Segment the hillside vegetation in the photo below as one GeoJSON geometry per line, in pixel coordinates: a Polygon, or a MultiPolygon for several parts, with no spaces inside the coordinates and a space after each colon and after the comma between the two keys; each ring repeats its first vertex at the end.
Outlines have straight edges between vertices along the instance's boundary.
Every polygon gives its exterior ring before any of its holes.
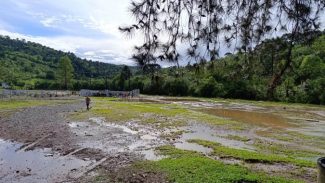
{"type": "Polygon", "coordinates": [[[34,43],[21,40],[14,40],[7,37],[0,37],[0,80],[10,83],[14,88],[31,89],[60,89],[57,73],[58,63],[63,56],[68,56],[72,62],[74,70],[73,83],[69,89],[78,90],[82,88],[97,89],[128,90],[139,88],[143,94],[179,96],[214,97],[232,98],[258,100],[271,100],[278,101],[321,104],[325,103],[325,34],[320,32],[307,41],[295,42],[291,55],[292,61],[290,65],[285,65],[288,53],[287,35],[277,38],[267,40],[256,46],[254,50],[248,52],[228,53],[225,57],[210,61],[202,61],[182,67],[162,68],[158,65],[153,64],[142,68],[143,73],[135,67],[120,66],[81,59],[72,54],[59,51],[34,43]],[[279,81],[275,83],[275,90],[270,98],[268,89],[278,75],[279,81]]]}
{"type": "Polygon", "coordinates": [[[291,64],[285,65],[288,54],[288,50],[286,36],[267,40],[256,46],[254,50],[245,53],[241,52],[234,54],[227,54],[225,57],[208,62],[203,60],[194,64],[183,67],[174,67],[155,71],[148,75],[144,76],[138,76],[134,78],[132,84],[139,87],[144,93],[175,96],[191,96],[232,98],[258,100],[270,100],[290,102],[325,104],[325,37],[324,33],[320,33],[308,42],[297,42],[292,49],[291,54],[291,64]],[[270,94],[269,88],[273,83],[275,90],[270,94]],[[273,82],[275,77],[279,78],[277,82],[273,82]]]}
{"type": "Polygon", "coordinates": [[[83,59],[78,57],[72,53],[67,53],[60,51],[35,43],[17,39],[11,39],[7,36],[0,36],[0,82],[5,81],[15,88],[28,89],[58,89],[59,85],[56,81],[57,69],[60,58],[64,56],[68,56],[72,62],[74,70],[74,84],[71,89],[92,88],[94,84],[98,84],[98,80],[102,80],[104,78],[115,76],[123,68],[121,66],[83,59]]]}

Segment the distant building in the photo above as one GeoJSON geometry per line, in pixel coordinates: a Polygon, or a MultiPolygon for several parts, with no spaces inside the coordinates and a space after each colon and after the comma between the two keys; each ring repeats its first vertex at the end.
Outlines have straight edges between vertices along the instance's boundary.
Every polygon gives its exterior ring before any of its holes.
{"type": "Polygon", "coordinates": [[[8,83],[2,82],[1,86],[3,87],[1,88],[8,89],[10,88],[10,85],[8,83]]]}

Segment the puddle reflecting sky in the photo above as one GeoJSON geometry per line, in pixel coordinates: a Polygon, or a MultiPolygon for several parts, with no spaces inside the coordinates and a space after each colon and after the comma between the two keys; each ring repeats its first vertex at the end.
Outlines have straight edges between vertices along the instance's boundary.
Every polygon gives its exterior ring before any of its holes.
{"type": "Polygon", "coordinates": [[[71,170],[80,168],[86,166],[90,163],[82,160],[77,159],[73,157],[62,157],[57,154],[52,154],[51,149],[40,150],[36,150],[23,152],[17,151],[21,146],[21,144],[5,141],[0,139],[0,182],[25,183],[32,183],[36,182],[40,183],[55,182],[66,180],[66,178],[71,171],[71,170]]]}
{"type": "Polygon", "coordinates": [[[220,137],[220,135],[225,135],[225,134],[207,125],[205,125],[197,123],[194,123],[189,126],[183,128],[184,131],[187,131],[180,136],[180,142],[175,143],[174,145],[178,148],[186,150],[191,150],[200,152],[205,153],[210,153],[212,149],[204,147],[200,145],[192,143],[188,143],[187,141],[191,139],[197,139],[215,142],[219,143],[225,146],[240,149],[252,150],[256,149],[252,146],[248,145],[241,141],[232,140],[220,137]]]}

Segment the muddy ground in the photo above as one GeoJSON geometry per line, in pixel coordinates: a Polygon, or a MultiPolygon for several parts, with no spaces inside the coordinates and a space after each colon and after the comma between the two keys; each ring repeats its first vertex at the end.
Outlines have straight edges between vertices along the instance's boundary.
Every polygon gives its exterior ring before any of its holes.
{"type": "MultiPolygon", "coordinates": [[[[205,99],[191,99],[156,97],[144,97],[138,100],[123,101],[137,105],[162,104],[161,110],[173,111],[170,105],[179,107],[183,110],[188,110],[188,115],[181,116],[177,115],[172,116],[151,112],[143,113],[124,121],[125,113],[117,113],[123,120],[118,122],[109,118],[96,113],[86,111],[82,99],[77,99],[72,103],[36,106],[6,110],[0,110],[0,182],[170,182],[166,173],[132,168],[133,164],[144,160],[157,161],[167,157],[156,152],[155,149],[163,145],[171,145],[184,150],[196,151],[207,157],[228,164],[239,164],[252,170],[274,175],[297,179],[306,182],[316,182],[316,169],[292,164],[251,162],[233,157],[226,157],[213,154],[213,149],[190,141],[192,139],[199,139],[219,143],[226,147],[245,150],[253,152],[268,151],[268,146],[276,145],[295,151],[301,151],[313,161],[325,153],[325,144],[320,144],[324,138],[325,122],[325,113],[323,108],[311,107],[295,107],[279,105],[270,105],[266,106],[255,103],[203,100],[205,99]],[[213,116],[230,121],[235,121],[233,125],[214,125],[213,116]],[[164,125],[178,121],[180,125],[164,125]],[[74,118],[81,114],[83,118],[74,118]],[[191,118],[192,114],[198,115],[191,118]]],[[[114,107],[112,102],[109,107],[114,107]]],[[[92,104],[96,106],[96,101],[92,104]]]]}

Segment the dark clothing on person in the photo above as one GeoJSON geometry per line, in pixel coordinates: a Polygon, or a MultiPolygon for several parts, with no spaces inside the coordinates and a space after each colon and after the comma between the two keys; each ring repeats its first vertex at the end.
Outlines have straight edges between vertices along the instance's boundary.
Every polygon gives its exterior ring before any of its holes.
{"type": "Polygon", "coordinates": [[[86,101],[87,110],[91,109],[89,107],[91,99],[88,97],[87,96],[85,100],[86,100],[86,101]]]}

